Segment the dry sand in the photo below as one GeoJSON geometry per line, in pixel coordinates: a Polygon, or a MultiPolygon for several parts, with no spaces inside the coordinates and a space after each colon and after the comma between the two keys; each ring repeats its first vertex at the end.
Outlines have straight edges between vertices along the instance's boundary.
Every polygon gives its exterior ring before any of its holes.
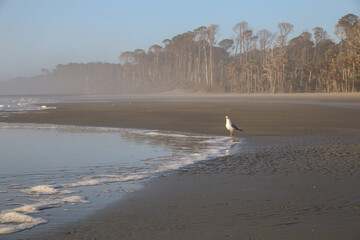
{"type": "Polygon", "coordinates": [[[360,95],[326,97],[314,95],[296,95],[295,98],[290,96],[240,97],[173,98],[136,100],[131,99],[131,105],[125,98],[116,103],[92,103],[56,104],[56,110],[15,114],[2,119],[11,122],[23,122],[110,126],[195,132],[223,135],[228,134],[224,129],[224,116],[228,115],[245,130],[244,134],[236,133],[244,142],[236,155],[224,157],[194,164],[148,182],[142,190],[128,195],[123,199],[80,221],[62,226],[43,234],[31,237],[31,239],[327,239],[360,239],[360,95]]]}

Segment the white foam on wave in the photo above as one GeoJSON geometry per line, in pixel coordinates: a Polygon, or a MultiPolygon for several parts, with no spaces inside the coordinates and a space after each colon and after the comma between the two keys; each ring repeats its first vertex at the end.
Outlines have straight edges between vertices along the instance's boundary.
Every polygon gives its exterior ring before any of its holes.
{"type": "MultiPolygon", "coordinates": [[[[133,173],[128,174],[96,175],[83,177],[81,180],[73,183],[62,184],[61,187],[70,187],[70,188],[86,186],[93,186],[100,185],[117,182],[121,182],[136,181],[144,179],[155,174],[163,173],[163,172],[175,170],[188,165],[193,164],[197,162],[206,160],[228,154],[228,150],[233,143],[229,137],[216,137],[213,139],[209,139],[209,136],[200,136],[201,137],[207,140],[200,140],[200,143],[208,144],[207,148],[200,152],[189,154],[177,154],[176,157],[169,156],[168,158],[164,158],[156,164],[152,164],[156,166],[155,168],[141,171],[137,170],[133,173]]],[[[186,138],[194,138],[199,139],[199,136],[195,136],[189,136],[180,134],[162,133],[157,131],[145,132],[145,134],[151,133],[149,134],[154,135],[160,135],[169,137],[186,138]]],[[[138,133],[140,130],[133,130],[138,133]]],[[[135,170],[135,168],[130,167],[130,169],[135,170]]]]}
{"type": "Polygon", "coordinates": [[[27,194],[46,195],[51,195],[56,194],[61,195],[66,194],[70,194],[74,193],[74,191],[66,190],[59,190],[60,186],[43,185],[40,185],[36,186],[25,189],[19,190],[22,192],[27,194]]]}
{"type": "Polygon", "coordinates": [[[40,106],[36,105],[44,101],[50,103],[56,101],[44,100],[40,100],[35,98],[27,97],[21,97],[23,98],[15,97],[8,97],[0,96],[0,111],[7,112],[29,111],[34,110],[43,110],[56,109],[56,107],[51,107],[44,105],[40,106]]]}
{"type": "MultiPolygon", "coordinates": [[[[68,197],[49,198],[45,199],[34,199],[31,201],[36,201],[36,203],[30,204],[26,204],[23,206],[15,208],[8,211],[21,212],[27,214],[40,213],[42,210],[57,207],[61,205],[63,205],[67,203],[89,203],[89,201],[88,201],[83,198],[79,196],[70,196],[68,197]]],[[[3,211],[7,211],[9,210],[5,210],[3,211]]]]}
{"type": "Polygon", "coordinates": [[[23,214],[15,212],[6,212],[4,213],[0,213],[0,235],[9,234],[21,231],[26,229],[30,229],[38,225],[42,224],[47,223],[47,220],[40,218],[36,218],[23,214]]]}
{"type": "Polygon", "coordinates": [[[46,209],[58,207],[67,203],[88,203],[90,202],[79,196],[70,196],[68,197],[51,198],[32,200],[37,202],[36,203],[30,204],[24,204],[23,206],[12,209],[9,209],[0,211],[0,235],[5,234],[9,234],[27,229],[29,229],[41,224],[47,223],[46,219],[32,217],[26,214],[39,213],[46,209]]]}
{"type": "Polygon", "coordinates": [[[97,175],[86,177],[85,177],[81,180],[77,182],[61,185],[64,187],[72,187],[91,186],[101,185],[105,184],[117,182],[122,182],[135,181],[143,179],[147,177],[148,177],[148,172],[140,172],[140,173],[125,175],[97,175]]]}
{"type": "Polygon", "coordinates": [[[195,153],[181,157],[180,157],[176,160],[168,161],[158,166],[153,172],[154,173],[159,173],[167,171],[176,170],[186,166],[189,165],[193,164],[200,161],[203,161],[217,157],[227,154],[226,149],[225,152],[223,146],[215,147],[207,149],[207,151],[201,152],[199,153],[195,153]]]}

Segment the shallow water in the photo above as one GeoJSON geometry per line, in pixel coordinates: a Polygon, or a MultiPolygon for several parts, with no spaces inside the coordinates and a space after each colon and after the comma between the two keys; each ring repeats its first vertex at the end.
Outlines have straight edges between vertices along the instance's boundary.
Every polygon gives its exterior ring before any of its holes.
{"type": "Polygon", "coordinates": [[[124,195],[141,188],[141,182],[179,168],[189,164],[223,155],[230,154],[228,150],[233,143],[231,138],[205,135],[196,135],[181,133],[112,128],[65,126],[37,124],[18,124],[0,123],[0,238],[18,238],[54,227],[64,222],[73,221],[101,208],[124,195]]]}

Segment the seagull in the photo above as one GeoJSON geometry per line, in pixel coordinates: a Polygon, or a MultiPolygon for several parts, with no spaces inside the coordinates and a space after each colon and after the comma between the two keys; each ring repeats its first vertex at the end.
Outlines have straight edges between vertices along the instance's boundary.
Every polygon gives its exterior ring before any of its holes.
{"type": "Polygon", "coordinates": [[[232,137],[233,131],[236,130],[241,131],[245,131],[239,128],[233,123],[231,121],[229,117],[227,116],[225,117],[226,121],[226,126],[225,124],[226,128],[230,131],[230,137],[232,137]]]}

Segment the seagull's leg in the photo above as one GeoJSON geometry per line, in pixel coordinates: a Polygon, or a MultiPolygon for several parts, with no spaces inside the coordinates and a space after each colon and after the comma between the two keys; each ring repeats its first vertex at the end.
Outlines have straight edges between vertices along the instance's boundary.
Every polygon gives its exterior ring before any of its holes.
{"type": "Polygon", "coordinates": [[[232,137],[233,131],[230,131],[230,137],[232,137]]]}

